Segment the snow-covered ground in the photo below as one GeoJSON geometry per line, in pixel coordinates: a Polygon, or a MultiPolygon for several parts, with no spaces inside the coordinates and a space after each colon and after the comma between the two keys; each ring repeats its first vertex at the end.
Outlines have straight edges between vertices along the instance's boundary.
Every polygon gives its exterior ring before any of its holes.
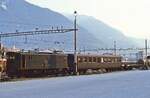
{"type": "Polygon", "coordinates": [[[96,75],[75,76],[64,77],[60,77],[45,79],[32,80],[20,81],[14,82],[0,83],[0,98],[150,98],[150,71],[129,71],[127,72],[120,72],[104,74],[96,75]]]}

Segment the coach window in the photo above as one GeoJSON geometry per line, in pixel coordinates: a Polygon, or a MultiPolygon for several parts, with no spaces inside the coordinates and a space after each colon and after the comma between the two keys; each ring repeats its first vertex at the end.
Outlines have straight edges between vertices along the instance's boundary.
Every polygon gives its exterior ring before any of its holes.
{"type": "Polygon", "coordinates": [[[118,58],[118,62],[121,62],[121,58],[118,58]]]}
{"type": "Polygon", "coordinates": [[[107,61],[107,62],[111,62],[112,60],[112,58],[108,58],[107,61]]]}
{"type": "Polygon", "coordinates": [[[87,62],[86,57],[83,57],[83,62],[87,62]]]}
{"type": "Polygon", "coordinates": [[[89,62],[92,62],[92,57],[89,57],[89,62]]]}
{"type": "Polygon", "coordinates": [[[107,58],[103,58],[103,61],[106,62],[107,62],[107,58]]]}
{"type": "Polygon", "coordinates": [[[82,62],[83,60],[82,56],[81,58],[80,56],[78,59],[78,62],[82,62]]]}
{"type": "Polygon", "coordinates": [[[99,57],[98,59],[98,63],[101,63],[101,58],[99,57]]]}
{"type": "Polygon", "coordinates": [[[88,62],[88,60],[86,56],[84,59],[84,62],[88,62]]]}
{"type": "MultiPolygon", "coordinates": [[[[67,61],[67,58],[65,57],[62,58],[64,59],[62,60],[67,61]]],[[[47,59],[48,61],[48,58],[47,59]]]]}
{"type": "Polygon", "coordinates": [[[116,62],[116,58],[114,58],[113,61],[116,62]]]}
{"type": "Polygon", "coordinates": [[[115,60],[114,59],[113,57],[111,61],[113,64],[115,60]]]}
{"type": "Polygon", "coordinates": [[[96,62],[96,57],[93,57],[93,62],[96,62]]]}
{"type": "Polygon", "coordinates": [[[115,62],[118,62],[117,58],[115,58],[115,62]]]}

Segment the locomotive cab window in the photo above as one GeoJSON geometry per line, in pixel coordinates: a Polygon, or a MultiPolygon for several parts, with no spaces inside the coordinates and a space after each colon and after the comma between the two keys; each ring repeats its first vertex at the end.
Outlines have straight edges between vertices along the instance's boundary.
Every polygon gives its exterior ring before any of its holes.
{"type": "Polygon", "coordinates": [[[7,57],[7,59],[14,60],[15,58],[15,56],[11,56],[7,57]]]}

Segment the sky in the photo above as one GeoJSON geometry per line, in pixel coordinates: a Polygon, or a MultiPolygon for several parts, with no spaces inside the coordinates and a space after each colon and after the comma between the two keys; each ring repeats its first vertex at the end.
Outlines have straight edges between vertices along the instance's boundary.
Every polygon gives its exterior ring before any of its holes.
{"type": "Polygon", "coordinates": [[[85,15],[92,16],[121,31],[126,35],[129,36],[139,38],[147,38],[147,40],[150,36],[150,0],[25,0],[37,5],[38,5],[42,7],[48,8],[55,11],[62,13],[74,14],[73,13],[75,9],[78,13],[79,14],[85,15]]]}

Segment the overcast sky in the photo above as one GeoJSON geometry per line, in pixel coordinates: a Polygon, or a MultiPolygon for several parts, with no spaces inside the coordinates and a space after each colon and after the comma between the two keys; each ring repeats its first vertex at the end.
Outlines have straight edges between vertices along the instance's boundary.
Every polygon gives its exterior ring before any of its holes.
{"type": "Polygon", "coordinates": [[[55,11],[65,13],[69,13],[71,14],[75,11],[73,10],[77,10],[79,14],[82,14],[92,16],[120,30],[125,34],[128,36],[131,36],[139,38],[149,38],[150,36],[150,0],[26,0],[28,1],[41,6],[42,7],[50,8],[51,9],[55,11]]]}

